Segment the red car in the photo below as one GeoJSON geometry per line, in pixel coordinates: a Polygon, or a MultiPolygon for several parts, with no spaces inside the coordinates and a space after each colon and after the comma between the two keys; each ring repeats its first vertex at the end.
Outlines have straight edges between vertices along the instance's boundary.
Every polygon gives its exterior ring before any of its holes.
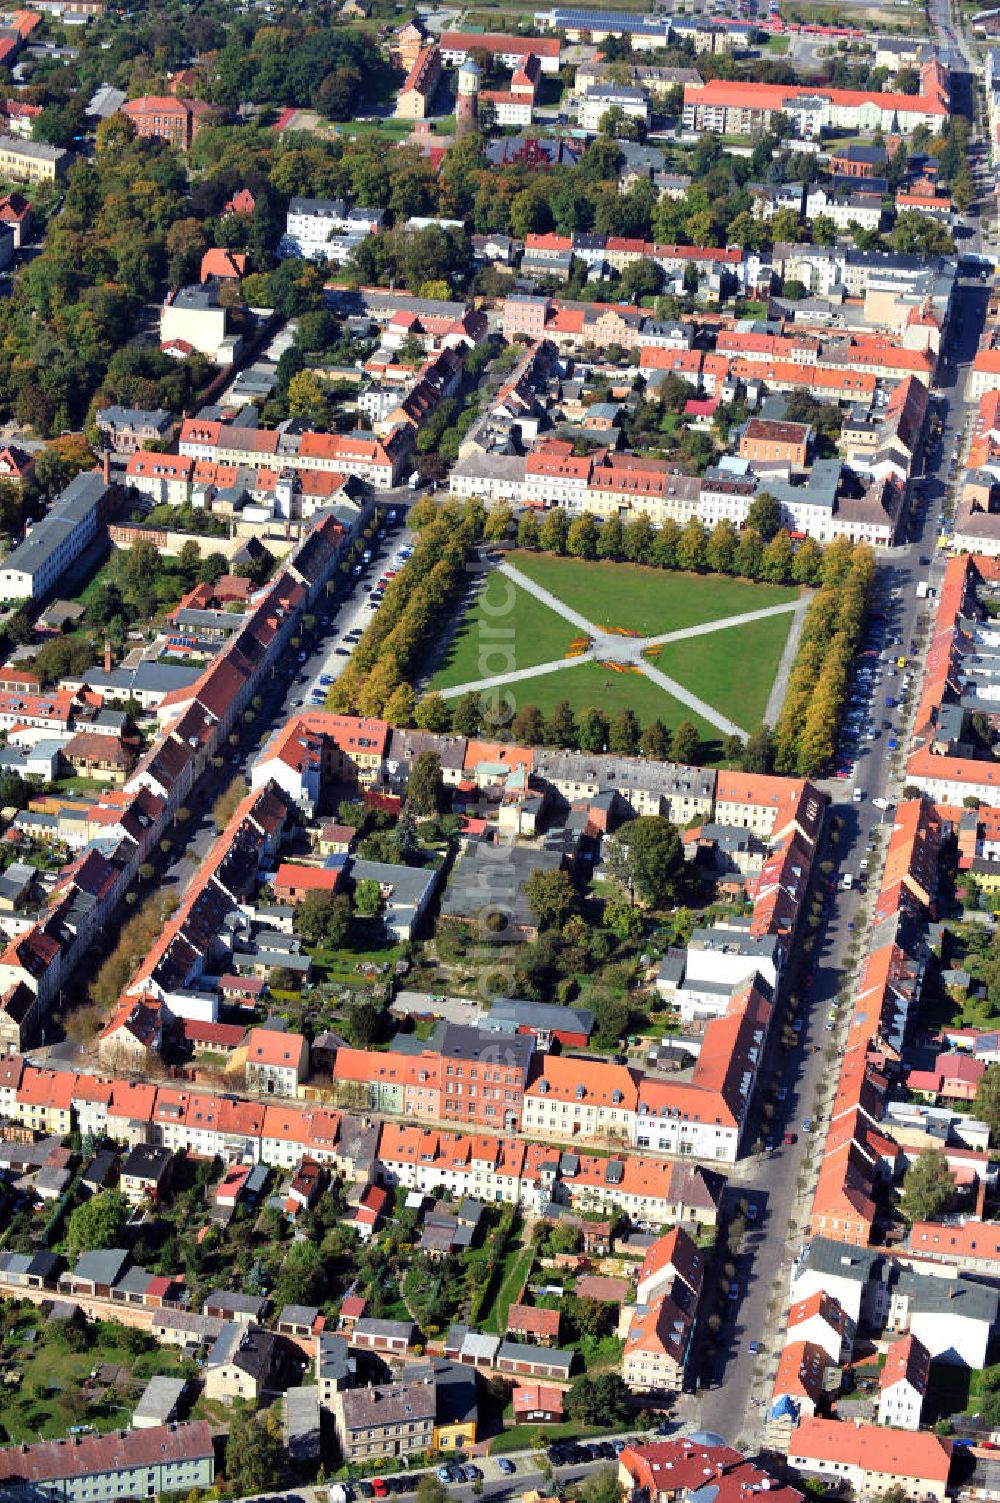
{"type": "Polygon", "coordinates": [[[372,1487],[375,1498],[385,1499],[388,1495],[388,1490],[386,1482],[378,1477],[372,1478],[372,1487]]]}
{"type": "Polygon", "coordinates": [[[787,1146],[793,1145],[796,1141],[796,1133],[789,1131],[784,1134],[783,1139],[783,1143],[787,1146]]]}

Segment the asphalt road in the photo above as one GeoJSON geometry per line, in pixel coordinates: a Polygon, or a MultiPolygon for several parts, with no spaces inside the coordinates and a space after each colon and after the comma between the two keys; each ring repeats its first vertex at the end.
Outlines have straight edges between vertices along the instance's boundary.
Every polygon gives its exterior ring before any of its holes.
{"type": "MultiPolygon", "coordinates": [[[[536,1489],[547,1494],[551,1487],[551,1476],[536,1465],[539,1453],[528,1450],[510,1455],[517,1471],[511,1476],[501,1475],[496,1458],[476,1456],[475,1463],[484,1474],[477,1493],[475,1483],[447,1484],[447,1497],[458,1503],[474,1503],[480,1499],[505,1500],[519,1498],[526,1492],[536,1489]]],[[[242,1503],[329,1503],[329,1485],[299,1487],[289,1491],[258,1495],[242,1503]]],[[[552,1468],[552,1475],[564,1488],[571,1490],[591,1475],[617,1463],[603,1459],[552,1468]]],[[[423,1471],[386,1474],[392,1488],[390,1498],[414,1498],[423,1471]]],[[[355,1480],[352,1485],[357,1503],[364,1503],[355,1480]]]]}
{"type": "MultiPolygon", "coordinates": [[[[368,588],[410,535],[398,523],[373,552],[372,564],[335,606],[326,606],[321,600],[315,608],[318,625],[307,648],[307,659],[300,663],[291,652],[272,670],[271,678],[259,690],[263,705],[250,726],[241,726],[239,746],[222,748],[223,768],[208,767],[186,802],[191,818],[171,833],[175,846],[157,884],[174,890],[179,898],[195,877],[216,836],[211,807],[220,794],[239,773],[249,782],[253,759],[274,728],[285,721],[292,711],[309,702],[310,691],[318,686],[319,674],[339,672],[348,659],[335,656],[335,649],[345,633],[356,625],[366,625],[372,616],[368,606],[368,588]]],[[[412,492],[387,492],[378,499],[401,517],[414,498],[412,492]]]]}
{"type": "Polygon", "coordinates": [[[386,530],[386,535],[372,551],[372,560],[364,566],[353,593],[345,601],[336,615],[329,617],[324,613],[320,621],[320,634],[308,655],[296,665],[293,684],[288,690],[287,709],[309,708],[315,694],[320,705],[330,685],[321,683],[321,679],[336,680],[348,664],[354,643],[346,640],[348,633],[364,630],[373,619],[377,605],[368,597],[386,570],[398,571],[405,561],[401,550],[412,547],[413,535],[405,526],[397,525],[386,530]]]}
{"type": "Polygon", "coordinates": [[[790,983],[802,998],[799,1046],[785,1051],[774,1028],[762,1078],[771,1083],[774,1115],[762,1128],[778,1146],[739,1164],[730,1178],[729,1204],[744,1198],[754,1210],[740,1254],[734,1260],[739,1294],[716,1337],[709,1338],[702,1325],[692,1368],[698,1388],[677,1400],[677,1417],[722,1434],[727,1440],[752,1446],[758,1439],[782,1341],[789,1271],[801,1244],[839,1050],[850,1012],[838,995],[852,976],[851,944],[866,952],[868,910],[876,891],[885,847],[878,827],[891,823],[891,809],[902,794],[912,714],[919,697],[923,634],[928,630],[936,598],[917,599],[916,588],[921,579],[939,591],[946,560],[937,546],[940,515],[947,527],[954,510],[953,492],[976,404],[965,400],[965,383],[985,318],[987,285],[967,278],[959,284],[935,401],[943,426],[942,438],[923,455],[923,476],[905,543],[880,555],[873,612],[883,640],[854,758],[842,753],[851,773],[819,784],[831,799],[830,819],[839,822],[838,841],[824,852],[835,862],[836,884],[826,894],[827,914],[816,933],[815,947],[790,983]],[[902,708],[888,709],[885,697],[900,700],[904,670],[914,674],[902,708]],[[851,872],[854,886],[843,889],[843,873],[851,872]],[[801,1195],[796,1184],[808,1172],[808,1186],[801,1195]],[[786,1147],[782,1136],[791,1130],[797,1140],[786,1147]],[[908,658],[907,671],[895,665],[899,656],[908,658]],[[714,1340],[715,1355],[705,1351],[709,1339],[714,1340]],[[866,738],[870,728],[877,728],[876,740],[866,738]]]}

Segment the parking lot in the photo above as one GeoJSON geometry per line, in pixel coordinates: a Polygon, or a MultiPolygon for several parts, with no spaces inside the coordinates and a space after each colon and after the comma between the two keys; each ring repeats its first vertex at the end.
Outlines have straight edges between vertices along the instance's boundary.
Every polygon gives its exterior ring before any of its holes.
{"type": "MultiPolygon", "coordinates": [[[[507,1455],[477,1456],[475,1462],[446,1464],[433,1469],[406,1470],[393,1474],[301,1488],[294,1492],[258,1496],[246,1503],[355,1503],[364,1500],[414,1496],[421,1478],[430,1470],[445,1484],[456,1503],[473,1503],[473,1499],[490,1498],[499,1503],[535,1489],[560,1496],[603,1468],[616,1465],[618,1456],[625,1446],[654,1438],[650,1434],[637,1437],[634,1433],[585,1442],[563,1441],[547,1447],[546,1458],[554,1477],[542,1470],[542,1457],[538,1451],[526,1450],[507,1455]]],[[[673,1432],[679,1427],[672,1424],[664,1426],[664,1432],[673,1432]]]]}

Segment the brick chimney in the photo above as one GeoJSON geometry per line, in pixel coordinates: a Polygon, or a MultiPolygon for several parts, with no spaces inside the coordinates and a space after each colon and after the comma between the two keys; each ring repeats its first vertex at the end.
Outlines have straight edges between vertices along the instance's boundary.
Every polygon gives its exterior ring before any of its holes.
{"type": "Polygon", "coordinates": [[[103,452],[102,467],[104,480],[105,484],[110,484],[111,478],[110,453],[110,449],[105,449],[103,452]]]}
{"type": "Polygon", "coordinates": [[[112,651],[109,637],[106,636],[104,646],[104,671],[109,674],[112,670],[112,651]]]}

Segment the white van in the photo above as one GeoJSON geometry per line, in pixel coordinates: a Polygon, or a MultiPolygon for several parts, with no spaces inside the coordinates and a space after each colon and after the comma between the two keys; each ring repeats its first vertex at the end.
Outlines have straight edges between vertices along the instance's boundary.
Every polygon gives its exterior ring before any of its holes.
{"type": "Polygon", "coordinates": [[[849,872],[844,872],[842,880],[842,888],[845,890],[852,890],[854,883],[853,875],[849,872]]]}

